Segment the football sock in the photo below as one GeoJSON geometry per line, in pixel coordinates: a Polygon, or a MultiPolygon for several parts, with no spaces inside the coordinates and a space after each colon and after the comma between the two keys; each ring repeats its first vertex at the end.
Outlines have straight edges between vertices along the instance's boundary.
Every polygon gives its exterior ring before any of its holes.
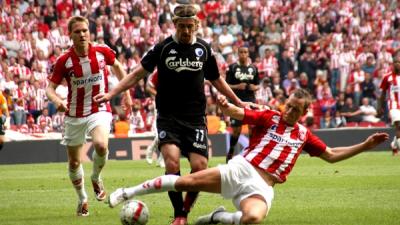
{"type": "Polygon", "coordinates": [[[0,144],[0,151],[3,147],[3,144],[0,144]]]}
{"type": "Polygon", "coordinates": [[[233,136],[231,136],[230,139],[230,143],[229,154],[233,154],[234,152],[235,147],[238,141],[239,137],[233,136]]]}
{"type": "Polygon", "coordinates": [[[213,221],[222,223],[223,224],[240,224],[241,219],[242,215],[242,212],[240,211],[238,211],[234,213],[226,212],[218,212],[213,215],[213,221]]]}
{"type": "Polygon", "coordinates": [[[69,168],[69,176],[72,183],[76,191],[81,202],[86,201],[88,198],[85,190],[84,183],[84,171],[82,165],[82,163],[77,169],[73,170],[74,169],[69,168]]]}
{"type": "MultiPolygon", "coordinates": [[[[194,204],[198,196],[199,192],[187,192],[185,196],[184,202],[183,205],[183,212],[187,215],[190,211],[194,204]]],[[[190,172],[193,173],[193,171],[190,172]]]]}
{"type": "MultiPolygon", "coordinates": [[[[173,206],[174,210],[174,215],[175,219],[177,217],[184,216],[185,214],[183,211],[183,201],[182,192],[180,191],[168,191],[168,195],[173,206]]],[[[178,172],[173,175],[179,176],[181,175],[179,170],[178,172]]]]}
{"type": "Polygon", "coordinates": [[[101,156],[98,155],[96,151],[93,151],[92,155],[93,163],[93,170],[91,178],[93,181],[97,181],[101,180],[100,175],[100,174],[102,170],[105,165],[108,158],[108,150],[107,153],[105,155],[101,156]]]}
{"type": "Polygon", "coordinates": [[[127,195],[129,199],[133,196],[143,195],[148,194],[160,192],[167,191],[175,190],[175,185],[176,181],[179,177],[180,176],[172,175],[165,175],[158,177],[151,180],[148,180],[136,186],[124,189],[124,190],[127,195]]]}
{"type": "Polygon", "coordinates": [[[154,139],[150,145],[146,148],[146,155],[150,157],[151,159],[152,153],[156,151],[157,147],[156,144],[157,146],[157,141],[154,139]]]}

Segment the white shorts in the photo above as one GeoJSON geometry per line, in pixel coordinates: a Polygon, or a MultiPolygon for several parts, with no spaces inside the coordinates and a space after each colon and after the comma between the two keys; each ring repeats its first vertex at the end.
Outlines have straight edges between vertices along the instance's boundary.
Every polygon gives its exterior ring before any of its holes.
{"type": "Polygon", "coordinates": [[[258,195],[262,196],[265,200],[267,204],[269,212],[272,205],[272,201],[274,197],[274,192],[273,187],[268,185],[258,173],[255,168],[240,155],[237,155],[232,159],[225,165],[218,165],[221,175],[221,195],[227,199],[231,199],[236,208],[240,210],[240,202],[245,199],[253,195],[258,195]]]}
{"type": "Polygon", "coordinates": [[[400,110],[398,109],[391,109],[389,113],[392,124],[393,126],[395,122],[400,121],[400,110]]]}
{"type": "Polygon", "coordinates": [[[75,146],[80,145],[86,143],[86,139],[89,134],[95,127],[99,126],[103,126],[106,130],[110,131],[111,128],[112,114],[108,112],[103,111],[92,114],[86,117],[78,118],[66,116],[64,121],[65,129],[61,143],[63,145],[71,146],[75,146]]]}

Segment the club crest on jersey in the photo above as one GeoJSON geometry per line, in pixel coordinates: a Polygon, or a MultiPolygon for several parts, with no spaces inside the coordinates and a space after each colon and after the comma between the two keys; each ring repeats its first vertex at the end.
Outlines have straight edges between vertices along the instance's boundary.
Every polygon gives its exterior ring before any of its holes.
{"type": "Polygon", "coordinates": [[[252,74],[254,70],[252,69],[254,68],[249,67],[248,70],[249,73],[252,74]]]}
{"type": "Polygon", "coordinates": [[[199,57],[201,57],[204,53],[203,49],[199,48],[196,48],[195,50],[195,54],[199,57]]]}
{"type": "Polygon", "coordinates": [[[168,69],[177,71],[178,72],[185,70],[192,71],[197,71],[201,70],[203,66],[203,62],[199,61],[189,61],[189,59],[187,58],[185,59],[175,57],[177,56],[172,56],[167,58],[166,57],[165,63],[168,69]]]}
{"type": "Polygon", "coordinates": [[[159,138],[162,139],[166,137],[166,132],[165,131],[161,131],[159,134],[159,138]]]}

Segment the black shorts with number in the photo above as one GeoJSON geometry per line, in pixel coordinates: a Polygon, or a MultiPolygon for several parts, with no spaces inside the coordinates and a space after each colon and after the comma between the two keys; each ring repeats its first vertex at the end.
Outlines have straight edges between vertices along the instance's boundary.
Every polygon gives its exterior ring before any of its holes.
{"type": "Polygon", "coordinates": [[[159,115],[157,119],[157,127],[159,142],[159,149],[163,144],[170,143],[176,144],[180,149],[182,156],[188,157],[190,152],[196,153],[208,158],[208,132],[205,121],[205,118],[202,118],[202,122],[191,123],[187,121],[178,119],[170,116],[166,117],[159,115]]]}

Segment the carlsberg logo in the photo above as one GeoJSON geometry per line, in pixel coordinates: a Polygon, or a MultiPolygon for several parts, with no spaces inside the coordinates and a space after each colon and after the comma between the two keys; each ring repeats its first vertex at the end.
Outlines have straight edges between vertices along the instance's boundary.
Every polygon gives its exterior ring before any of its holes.
{"type": "Polygon", "coordinates": [[[177,71],[178,72],[185,70],[194,71],[198,71],[202,69],[203,63],[204,62],[198,61],[189,61],[188,57],[184,60],[180,58],[179,60],[175,61],[176,57],[177,56],[171,56],[173,57],[168,57],[165,62],[168,69],[177,71]]]}

